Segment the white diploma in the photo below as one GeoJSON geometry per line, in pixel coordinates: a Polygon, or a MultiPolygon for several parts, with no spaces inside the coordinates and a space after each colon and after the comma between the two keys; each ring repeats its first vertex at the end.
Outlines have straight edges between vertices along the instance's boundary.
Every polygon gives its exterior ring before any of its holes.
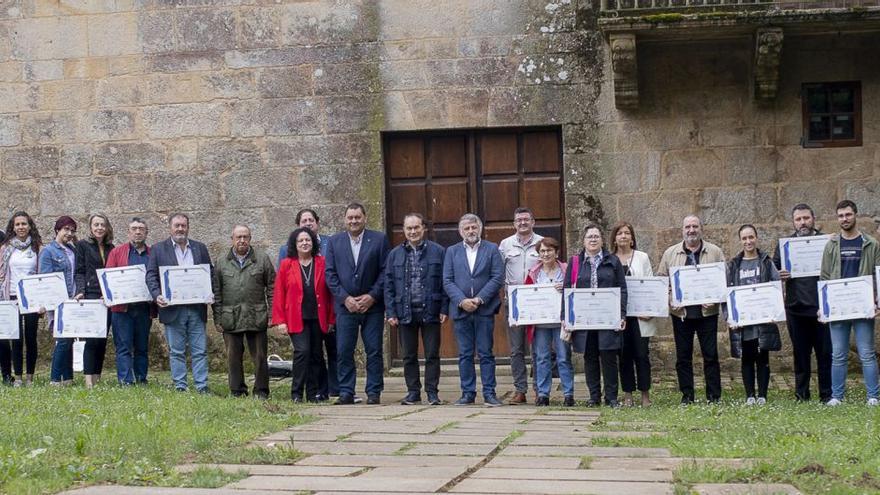
{"type": "Polygon", "coordinates": [[[674,304],[679,307],[724,302],[727,294],[726,265],[721,262],[696,265],[670,267],[670,281],[672,288],[672,299],[674,304]]]}
{"type": "Polygon", "coordinates": [[[38,313],[41,307],[51,311],[56,306],[69,298],[63,272],[54,272],[22,277],[15,288],[21,313],[38,313]]]}
{"type": "Polygon", "coordinates": [[[818,235],[801,237],[785,238],[779,238],[779,246],[781,269],[789,271],[792,278],[819,276],[824,249],[831,235],[818,235]]]}
{"type": "Polygon", "coordinates": [[[107,338],[107,308],[101,300],[91,299],[89,300],[67,300],[58,305],[55,312],[55,320],[53,338],[107,338]]]}
{"type": "Polygon", "coordinates": [[[18,340],[20,337],[19,322],[19,310],[17,301],[0,301],[0,340],[18,340]]]}
{"type": "Polygon", "coordinates": [[[620,309],[620,288],[614,288],[564,289],[564,311],[566,327],[570,330],[590,330],[619,329],[622,318],[620,309]]]}
{"type": "Polygon", "coordinates": [[[727,298],[728,316],[727,321],[729,325],[738,327],[775,322],[785,321],[785,311],[782,284],[780,280],[771,282],[733,287],[729,287],[727,298]]]}
{"type": "Polygon", "coordinates": [[[104,269],[97,269],[97,273],[100,287],[105,302],[107,306],[149,301],[153,301],[145,281],[146,269],[142,264],[123,267],[104,269]]]}
{"type": "Polygon", "coordinates": [[[869,276],[857,277],[833,280],[819,281],[816,286],[819,294],[820,322],[829,322],[859,319],[873,319],[875,305],[874,300],[873,277],[869,276]]]}
{"type": "Polygon", "coordinates": [[[627,289],[627,317],[669,317],[669,312],[669,279],[665,277],[626,277],[627,289]]]}
{"type": "Polygon", "coordinates": [[[542,324],[560,324],[562,294],[556,289],[554,284],[537,284],[535,285],[518,285],[508,286],[508,294],[509,308],[508,315],[509,325],[514,326],[542,324]]]}
{"type": "Polygon", "coordinates": [[[206,264],[187,266],[165,266],[159,267],[160,275],[161,292],[169,305],[194,304],[213,304],[213,293],[211,283],[211,274],[210,265],[206,264]]]}

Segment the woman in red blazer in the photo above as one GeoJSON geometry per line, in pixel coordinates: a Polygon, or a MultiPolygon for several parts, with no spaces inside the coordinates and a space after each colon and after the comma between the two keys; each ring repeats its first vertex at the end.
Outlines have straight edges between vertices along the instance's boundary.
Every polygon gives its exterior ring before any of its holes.
{"type": "Polygon", "coordinates": [[[272,312],[272,323],[288,333],[293,347],[293,371],[291,391],[291,399],[295,402],[303,402],[303,388],[310,403],[329,399],[319,394],[320,373],[326,373],[323,356],[322,333],[328,333],[335,322],[332,297],[325,280],[325,258],[320,255],[318,239],[309,228],[298,228],[292,232],[288,240],[288,257],[282,260],[276,279],[272,312]]]}

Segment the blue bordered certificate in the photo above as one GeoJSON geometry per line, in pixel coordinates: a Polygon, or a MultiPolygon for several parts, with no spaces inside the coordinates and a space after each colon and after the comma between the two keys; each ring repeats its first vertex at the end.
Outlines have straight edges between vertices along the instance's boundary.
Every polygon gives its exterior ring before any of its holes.
{"type": "Polygon", "coordinates": [[[873,276],[857,277],[833,280],[817,281],[817,287],[819,298],[819,309],[820,315],[819,322],[829,322],[859,319],[873,319],[875,306],[874,300],[873,281],[873,276]]]}
{"type": "Polygon", "coordinates": [[[809,236],[786,238],[779,239],[781,269],[789,271],[792,278],[820,276],[821,262],[825,246],[832,235],[817,235],[809,236]]]}
{"type": "Polygon", "coordinates": [[[35,313],[39,312],[41,307],[47,310],[51,310],[69,297],[63,272],[53,272],[22,277],[15,288],[21,314],[35,313]]]}
{"type": "Polygon", "coordinates": [[[670,280],[673,304],[679,307],[724,302],[727,294],[726,265],[722,262],[670,267],[670,280]]]}
{"type": "Polygon", "coordinates": [[[542,324],[560,324],[562,294],[556,289],[554,284],[536,284],[534,285],[516,285],[508,286],[508,299],[509,303],[508,320],[509,325],[514,326],[542,324]]]}
{"type": "Polygon", "coordinates": [[[780,281],[769,282],[728,288],[727,303],[728,316],[727,320],[728,324],[737,327],[783,321],[786,319],[782,285],[780,281]]]}
{"type": "Polygon", "coordinates": [[[97,269],[97,273],[100,287],[105,302],[107,306],[149,301],[153,301],[145,281],[146,269],[142,264],[129,266],[105,269],[97,269]]]}
{"type": "Polygon", "coordinates": [[[570,330],[594,330],[619,329],[622,318],[620,304],[620,288],[586,288],[564,289],[564,312],[566,328],[570,330]]]}
{"type": "Polygon", "coordinates": [[[19,322],[19,310],[17,301],[0,301],[0,340],[18,340],[20,337],[19,322]]]}
{"type": "Polygon", "coordinates": [[[626,277],[627,289],[627,317],[660,317],[664,318],[669,316],[669,277],[626,277]]]}
{"type": "Polygon", "coordinates": [[[209,264],[187,266],[165,266],[159,267],[160,276],[161,292],[169,305],[194,304],[213,304],[213,293],[211,283],[211,268],[209,264]]]}
{"type": "Polygon", "coordinates": [[[53,338],[107,338],[107,308],[102,300],[94,299],[87,300],[67,300],[57,306],[55,312],[55,321],[53,333],[53,338]]]}

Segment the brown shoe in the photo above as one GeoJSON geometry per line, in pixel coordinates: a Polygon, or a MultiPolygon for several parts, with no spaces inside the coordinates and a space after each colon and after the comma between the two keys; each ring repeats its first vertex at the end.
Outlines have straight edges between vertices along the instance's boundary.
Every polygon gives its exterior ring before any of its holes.
{"type": "Polygon", "coordinates": [[[515,392],[512,397],[508,402],[510,405],[514,405],[525,404],[527,401],[525,394],[521,392],[515,392]]]}

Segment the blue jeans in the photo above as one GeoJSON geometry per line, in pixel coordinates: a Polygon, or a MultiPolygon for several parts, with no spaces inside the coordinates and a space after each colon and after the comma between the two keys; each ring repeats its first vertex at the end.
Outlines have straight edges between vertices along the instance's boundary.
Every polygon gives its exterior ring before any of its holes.
{"type": "Polygon", "coordinates": [[[479,356],[481,379],[484,398],[496,395],[495,358],[493,354],[494,336],[494,318],[490,316],[483,316],[471,314],[463,318],[454,320],[454,330],[459,350],[459,369],[462,394],[472,397],[476,396],[476,375],[474,365],[474,348],[479,356]]]}
{"type": "Polygon", "coordinates": [[[143,383],[147,381],[148,365],[148,347],[151,322],[149,305],[129,305],[127,311],[119,313],[115,312],[111,313],[113,337],[113,341],[115,345],[116,357],[117,376],[119,383],[124,384],[143,383]]]}
{"type": "Polygon", "coordinates": [[[534,353],[536,361],[536,369],[537,395],[543,397],[549,397],[551,391],[552,377],[551,345],[556,351],[559,376],[563,389],[563,393],[566,397],[574,395],[573,372],[571,361],[571,350],[568,344],[560,339],[560,326],[550,327],[536,326],[534,332],[534,353]]]}
{"type": "Polygon", "coordinates": [[[336,323],[337,353],[337,368],[339,391],[340,395],[354,395],[356,384],[356,367],[354,359],[354,353],[357,342],[359,331],[362,339],[367,360],[366,367],[367,374],[365,391],[368,396],[380,395],[384,388],[383,367],[383,348],[384,314],[380,311],[362,314],[344,313],[340,311],[337,315],[336,323]]]}
{"type": "Polygon", "coordinates": [[[56,338],[51,365],[50,380],[53,382],[59,382],[73,379],[73,338],[56,338]]]}
{"type": "Polygon", "coordinates": [[[169,348],[171,375],[174,386],[178,389],[186,389],[188,385],[187,378],[186,353],[187,344],[191,355],[193,380],[196,388],[200,390],[206,389],[208,385],[208,365],[206,347],[206,337],[205,322],[201,320],[199,311],[192,306],[180,306],[178,317],[174,322],[165,325],[165,333],[169,348]]]}
{"type": "Polygon", "coordinates": [[[847,375],[850,334],[851,328],[854,333],[859,356],[862,364],[863,377],[868,398],[880,398],[880,385],[878,385],[878,368],[875,351],[874,324],[874,319],[856,319],[829,323],[832,346],[831,386],[832,390],[832,398],[840,400],[844,399],[845,385],[847,375]]]}

